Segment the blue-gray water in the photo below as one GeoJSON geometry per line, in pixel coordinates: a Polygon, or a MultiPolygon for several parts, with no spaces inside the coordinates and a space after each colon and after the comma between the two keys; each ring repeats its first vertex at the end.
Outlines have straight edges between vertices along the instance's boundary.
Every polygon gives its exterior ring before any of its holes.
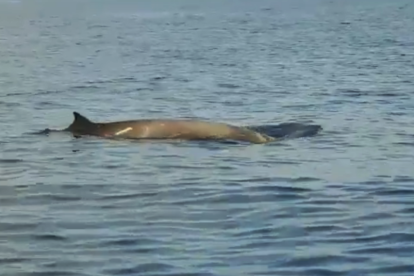
{"type": "Polygon", "coordinates": [[[189,276],[280,275],[412,276],[414,272],[414,2],[410,0],[291,0],[269,1],[112,0],[67,1],[59,0],[0,0],[0,276],[69,275],[77,276],[130,275],[160,276],[185,275],[189,276]],[[208,143],[138,143],[90,138],[75,139],[67,134],[33,135],[27,134],[47,128],[63,128],[72,122],[75,110],[96,121],[161,117],[200,118],[242,125],[299,122],[319,124],[324,128],[320,135],[264,145],[235,145],[208,143]]]}

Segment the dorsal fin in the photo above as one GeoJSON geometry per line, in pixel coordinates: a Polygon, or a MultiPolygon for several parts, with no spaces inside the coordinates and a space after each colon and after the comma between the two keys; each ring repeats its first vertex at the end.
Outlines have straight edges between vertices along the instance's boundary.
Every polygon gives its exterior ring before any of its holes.
{"type": "Polygon", "coordinates": [[[74,118],[73,125],[81,126],[85,126],[89,125],[94,124],[94,123],[84,116],[77,112],[73,112],[74,118]]]}

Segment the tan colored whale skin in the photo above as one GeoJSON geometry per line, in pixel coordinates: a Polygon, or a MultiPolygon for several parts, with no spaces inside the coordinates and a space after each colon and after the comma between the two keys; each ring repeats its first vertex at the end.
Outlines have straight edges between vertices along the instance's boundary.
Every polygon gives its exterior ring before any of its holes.
{"type": "Polygon", "coordinates": [[[234,126],[222,123],[218,123],[194,120],[152,119],[132,120],[124,121],[100,123],[93,122],[88,119],[77,112],[73,112],[74,120],[70,126],[63,130],[71,132],[75,136],[87,135],[111,138],[142,139],[149,140],[147,139],[201,140],[230,140],[247,142],[257,144],[261,144],[270,142],[276,140],[276,138],[252,130],[245,127],[234,126]]]}

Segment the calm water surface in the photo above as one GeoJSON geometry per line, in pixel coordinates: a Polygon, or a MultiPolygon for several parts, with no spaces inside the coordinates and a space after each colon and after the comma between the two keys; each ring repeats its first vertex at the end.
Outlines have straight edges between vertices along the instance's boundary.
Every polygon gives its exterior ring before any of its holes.
{"type": "Polygon", "coordinates": [[[67,275],[79,276],[128,275],[191,275],[195,276],[274,275],[412,276],[414,272],[414,35],[414,1],[365,0],[197,1],[92,0],[86,1],[0,0],[0,270],[2,276],[67,275]],[[283,122],[319,123],[324,129],[319,135],[264,145],[227,145],[212,143],[139,143],[88,138],[76,139],[66,134],[34,135],[29,133],[47,128],[63,128],[73,121],[73,110],[98,121],[138,118],[200,118],[237,124],[275,124],[283,122]]]}

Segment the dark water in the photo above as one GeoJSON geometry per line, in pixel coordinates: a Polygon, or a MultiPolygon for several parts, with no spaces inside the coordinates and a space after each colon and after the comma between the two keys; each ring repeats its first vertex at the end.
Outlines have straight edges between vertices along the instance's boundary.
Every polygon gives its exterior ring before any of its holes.
{"type": "Polygon", "coordinates": [[[188,275],[206,276],[263,275],[345,275],[349,276],[382,275],[414,275],[414,35],[414,2],[409,0],[343,0],[219,1],[161,0],[17,1],[0,0],[0,276],[33,275],[121,275],[188,275]],[[65,128],[72,120],[73,110],[98,120],[171,117],[201,118],[238,124],[274,124],[292,122],[323,125],[320,135],[264,145],[177,143],[138,143],[90,138],[77,139],[65,134],[33,135],[27,134],[47,128],[65,128]]]}

